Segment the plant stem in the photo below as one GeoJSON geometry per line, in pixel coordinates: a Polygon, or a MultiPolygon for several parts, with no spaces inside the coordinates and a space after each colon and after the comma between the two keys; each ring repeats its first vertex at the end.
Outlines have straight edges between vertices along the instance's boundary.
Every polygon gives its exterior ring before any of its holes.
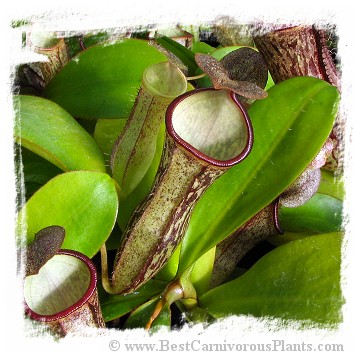
{"type": "Polygon", "coordinates": [[[159,300],[145,328],[148,331],[154,321],[159,315],[161,311],[165,304],[169,304],[169,306],[173,303],[180,300],[186,300],[187,305],[191,308],[197,306],[197,299],[196,292],[190,280],[191,273],[194,267],[191,267],[178,279],[169,284],[165,290],[162,296],[159,300]]]}

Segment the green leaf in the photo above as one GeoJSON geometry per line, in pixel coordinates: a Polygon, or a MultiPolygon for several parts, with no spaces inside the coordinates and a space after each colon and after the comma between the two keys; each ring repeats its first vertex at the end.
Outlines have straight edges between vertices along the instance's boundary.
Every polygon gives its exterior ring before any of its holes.
{"type": "Polygon", "coordinates": [[[320,184],[318,188],[318,192],[321,193],[331,196],[332,196],[340,200],[344,200],[345,193],[344,182],[341,176],[338,176],[334,174],[334,172],[329,171],[325,170],[321,170],[321,180],[320,184]]]}
{"type": "Polygon", "coordinates": [[[317,193],[307,202],[304,205],[292,208],[282,206],[279,210],[279,221],[280,225],[285,231],[300,232],[326,233],[340,231],[342,228],[342,201],[334,197],[319,193],[317,193]]]}
{"type": "Polygon", "coordinates": [[[101,44],[91,47],[85,51],[81,52],[68,63],[52,80],[45,89],[44,96],[59,104],[74,117],[93,119],[97,118],[124,118],[129,116],[136,95],[140,86],[142,74],[145,68],[152,64],[166,61],[166,57],[146,41],[135,39],[127,39],[115,44],[101,44]]]}
{"type": "Polygon", "coordinates": [[[98,44],[107,43],[105,44],[111,43],[110,44],[118,42],[122,40],[118,34],[111,33],[107,31],[93,31],[82,34],[79,34],[75,36],[67,37],[66,36],[65,40],[70,59],[79,53],[83,51],[83,50],[98,44]],[[83,48],[82,47],[83,44],[83,48]]]}
{"type": "Polygon", "coordinates": [[[116,218],[118,207],[118,201],[115,183],[107,174],[97,172],[81,171],[60,174],[48,182],[32,196],[19,213],[18,220],[18,235],[24,235],[28,245],[34,240],[35,234],[43,228],[55,225],[62,226],[66,232],[65,240],[61,248],[79,251],[90,258],[97,253],[112,231],[116,218]]]}
{"type": "Polygon", "coordinates": [[[199,42],[199,41],[193,43],[191,49],[192,52],[197,53],[209,54],[215,51],[216,49],[216,48],[211,46],[204,42],[199,42]]]}
{"type": "Polygon", "coordinates": [[[115,142],[123,130],[125,125],[128,119],[124,118],[122,119],[98,119],[95,126],[94,134],[94,138],[103,153],[105,161],[106,166],[109,167],[109,165],[112,149],[115,142]]]}
{"type": "Polygon", "coordinates": [[[23,167],[22,173],[23,173],[25,189],[26,198],[29,199],[33,194],[37,190],[51,179],[57,175],[64,172],[48,161],[29,150],[23,147],[21,149],[21,160],[23,167]]]}
{"type": "Polygon", "coordinates": [[[240,163],[229,170],[210,187],[196,205],[187,231],[183,240],[179,270],[179,275],[192,264],[200,256],[236,230],[244,223],[276,198],[302,173],[309,163],[317,154],[329,135],[336,115],[339,95],[337,89],[326,82],[312,77],[295,77],[276,85],[269,90],[269,94],[266,99],[255,101],[248,111],[251,119],[254,131],[254,144],[250,154],[240,163]]]}
{"type": "Polygon", "coordinates": [[[177,42],[165,36],[161,36],[161,37],[156,38],[156,42],[164,48],[169,51],[177,57],[185,64],[188,69],[188,74],[193,76],[198,68],[196,61],[195,62],[194,52],[193,52],[184,46],[177,42]]]}
{"type": "MultiPolygon", "coordinates": [[[[343,221],[342,217],[343,209],[343,203],[341,200],[329,195],[321,193],[317,193],[308,201],[304,205],[292,208],[281,206],[279,210],[279,224],[285,232],[281,235],[279,234],[269,237],[268,240],[273,245],[278,246],[292,241],[298,239],[317,234],[333,232],[339,232],[343,230],[343,221]]],[[[327,184],[328,189],[333,186],[327,184]]],[[[332,188],[330,191],[335,192],[332,188]]]]}
{"type": "MultiPolygon", "coordinates": [[[[211,55],[218,60],[220,60],[228,54],[239,49],[245,47],[249,47],[247,46],[240,45],[237,45],[233,46],[228,46],[217,48],[211,55]]],[[[258,49],[254,48],[252,48],[256,50],[258,49]]]]}
{"type": "Polygon", "coordinates": [[[270,236],[267,240],[270,243],[275,246],[279,246],[290,242],[295,240],[308,237],[313,236],[316,234],[312,232],[290,232],[286,231],[281,235],[279,234],[270,236]]]}
{"type": "Polygon", "coordinates": [[[97,121],[98,120],[87,119],[77,118],[76,121],[93,137],[94,135],[95,128],[97,121]]]}
{"type": "Polygon", "coordinates": [[[297,240],[279,247],[270,252],[262,258],[247,272],[239,278],[213,289],[200,298],[199,303],[209,313],[218,318],[230,315],[251,314],[257,317],[268,316],[285,319],[304,320],[324,324],[333,324],[341,322],[341,308],[344,301],[342,296],[340,282],[341,250],[342,233],[331,233],[297,240]]]}
{"type": "Polygon", "coordinates": [[[14,98],[17,107],[15,131],[15,140],[26,148],[41,156],[64,171],[77,170],[88,170],[106,172],[103,156],[98,146],[92,137],[62,108],[53,102],[39,97],[19,95],[14,98]]]}
{"type": "Polygon", "coordinates": [[[196,261],[194,265],[190,276],[190,280],[196,291],[198,297],[203,294],[207,291],[209,287],[213,269],[216,249],[216,247],[212,247],[210,250],[205,253],[196,261]]]}
{"type": "Polygon", "coordinates": [[[100,302],[103,316],[105,321],[110,321],[122,316],[128,313],[136,308],[154,296],[161,293],[165,288],[167,284],[165,281],[155,280],[157,279],[151,279],[138,290],[136,292],[124,295],[112,295],[108,294],[102,290],[99,290],[100,294],[100,302]]]}

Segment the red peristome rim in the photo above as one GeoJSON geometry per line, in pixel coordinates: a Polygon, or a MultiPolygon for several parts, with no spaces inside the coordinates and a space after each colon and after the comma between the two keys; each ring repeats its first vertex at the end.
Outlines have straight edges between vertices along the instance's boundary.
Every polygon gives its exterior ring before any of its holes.
{"type": "Polygon", "coordinates": [[[231,159],[227,160],[218,160],[208,156],[202,153],[180,137],[175,131],[173,125],[172,121],[172,117],[174,110],[177,105],[188,97],[194,94],[206,91],[218,91],[217,89],[211,88],[200,88],[185,93],[179,96],[172,101],[169,106],[166,112],[166,126],[168,134],[179,144],[185,149],[193,155],[209,164],[220,167],[229,167],[234,165],[242,161],[250,152],[252,148],[254,136],[251,122],[246,110],[242,105],[237,98],[235,93],[230,91],[229,94],[231,98],[241,111],[243,115],[244,120],[247,127],[248,136],[246,145],[242,152],[237,156],[231,159]]]}
{"type": "Polygon", "coordinates": [[[29,308],[25,301],[25,314],[34,320],[45,322],[50,322],[64,318],[72,313],[84,305],[91,297],[95,291],[97,283],[97,274],[95,266],[91,260],[88,257],[81,253],[73,250],[62,249],[58,251],[57,255],[59,254],[72,256],[79,259],[85,263],[89,270],[90,276],[90,282],[88,288],[83,296],[75,303],[66,309],[54,314],[50,315],[42,315],[35,312],[29,308]]]}

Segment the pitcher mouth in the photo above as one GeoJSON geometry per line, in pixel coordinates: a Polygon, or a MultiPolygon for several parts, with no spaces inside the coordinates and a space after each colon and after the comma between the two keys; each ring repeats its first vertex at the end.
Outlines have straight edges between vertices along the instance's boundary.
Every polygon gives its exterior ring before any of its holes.
{"type": "Polygon", "coordinates": [[[89,282],[84,294],[75,302],[69,306],[58,312],[51,314],[45,314],[36,312],[28,306],[28,304],[25,300],[25,314],[29,317],[36,321],[49,322],[55,321],[66,317],[87,303],[94,293],[96,289],[97,281],[97,274],[96,269],[92,261],[86,256],[79,252],[65,249],[61,249],[56,255],[63,255],[70,256],[81,261],[85,265],[87,269],[87,273],[89,276],[89,282]]]}
{"type": "MultiPolygon", "coordinates": [[[[242,117],[244,128],[243,128],[245,144],[242,145],[242,149],[238,151],[235,155],[230,155],[225,158],[215,157],[206,152],[204,152],[191,143],[185,138],[181,134],[174,124],[174,116],[176,108],[185,100],[195,94],[200,94],[204,92],[220,92],[222,91],[227,92],[226,90],[219,90],[212,88],[199,88],[201,89],[196,89],[183,94],[174,99],[170,104],[166,112],[166,128],[169,135],[180,145],[186,150],[198,158],[209,164],[219,167],[230,167],[240,162],[246,158],[252,149],[254,136],[251,122],[246,110],[239,101],[235,93],[228,91],[228,94],[232,104],[235,105],[236,112],[238,116],[242,117]]],[[[229,141],[231,142],[225,146],[234,145],[234,141],[229,141]]],[[[229,134],[228,129],[226,129],[226,134],[229,134]]]]}

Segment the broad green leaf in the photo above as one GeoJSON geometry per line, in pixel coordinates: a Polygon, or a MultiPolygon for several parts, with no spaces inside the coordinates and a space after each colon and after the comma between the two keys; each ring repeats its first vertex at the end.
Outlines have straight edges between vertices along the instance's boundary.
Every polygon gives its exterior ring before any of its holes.
{"type": "Polygon", "coordinates": [[[95,128],[97,121],[98,120],[87,119],[77,118],[76,121],[90,134],[93,138],[94,134],[95,128]]]}
{"type": "Polygon", "coordinates": [[[313,236],[316,234],[312,232],[290,232],[286,231],[281,235],[279,234],[270,236],[267,240],[270,243],[275,246],[279,246],[290,242],[295,240],[308,237],[313,236]]]}
{"type": "Polygon", "coordinates": [[[324,324],[335,324],[341,322],[341,308],[344,301],[342,296],[340,282],[341,251],[342,233],[330,233],[297,240],[279,247],[270,252],[262,258],[247,272],[238,278],[211,290],[199,299],[200,306],[216,318],[232,315],[249,314],[259,317],[273,317],[285,319],[302,320],[324,324]]]}
{"type": "Polygon", "coordinates": [[[21,149],[21,162],[23,166],[23,170],[22,171],[24,179],[25,190],[26,198],[29,199],[32,195],[35,192],[42,186],[55,176],[63,172],[59,168],[43,158],[42,157],[23,147],[21,149]]]}
{"type": "Polygon", "coordinates": [[[188,69],[188,74],[193,76],[198,68],[198,67],[194,57],[194,52],[193,52],[179,43],[165,36],[161,36],[161,37],[156,38],[156,42],[164,48],[169,51],[181,60],[188,69]]]}
{"type": "Polygon", "coordinates": [[[216,49],[216,48],[211,46],[204,42],[198,42],[200,41],[196,42],[195,42],[192,44],[191,51],[195,53],[200,53],[209,54],[215,51],[216,49]]]}
{"type": "Polygon", "coordinates": [[[145,68],[152,64],[166,61],[166,57],[155,48],[149,45],[147,41],[135,39],[127,39],[118,43],[112,44],[101,44],[91,47],[85,51],[81,52],[68,63],[52,80],[45,89],[44,96],[52,100],[60,105],[75,117],[92,119],[99,118],[124,118],[129,116],[136,95],[140,86],[142,74],[145,68]]]}
{"type": "Polygon", "coordinates": [[[198,297],[203,294],[207,291],[210,284],[210,280],[212,275],[213,268],[215,256],[216,247],[212,247],[210,250],[205,253],[196,261],[194,265],[190,276],[190,280],[196,291],[198,297]]]}
{"type": "Polygon", "coordinates": [[[317,193],[307,202],[303,205],[298,207],[290,208],[282,206],[279,210],[279,223],[284,231],[301,232],[326,233],[340,231],[342,228],[342,201],[334,197],[319,193],[317,193]]]}
{"type": "MultiPolygon", "coordinates": [[[[129,329],[140,328],[145,328],[151,317],[158,302],[159,302],[159,297],[154,299],[150,300],[137,308],[138,309],[134,310],[125,323],[124,327],[129,329]]],[[[151,326],[153,330],[161,326],[165,326],[170,327],[171,323],[171,317],[170,306],[167,304],[165,304],[162,309],[160,313],[157,317],[153,322],[151,326]]]]}
{"type": "Polygon", "coordinates": [[[106,293],[103,289],[99,290],[100,295],[100,302],[103,316],[105,321],[110,321],[122,316],[137,308],[139,306],[154,296],[161,293],[166,287],[167,283],[164,281],[157,280],[155,279],[151,279],[136,292],[124,295],[111,295],[106,293]]]}
{"type": "Polygon", "coordinates": [[[103,156],[98,146],[94,140],[65,110],[55,103],[43,98],[32,96],[23,96],[21,95],[14,98],[17,109],[16,113],[15,140],[26,148],[41,156],[64,171],[79,170],[106,171],[103,156]]]}
{"type": "Polygon", "coordinates": [[[49,181],[33,195],[21,210],[18,217],[19,229],[18,235],[24,235],[28,244],[32,242],[37,232],[46,227],[56,225],[61,226],[65,229],[66,235],[62,248],[79,251],[91,258],[97,253],[112,231],[116,218],[118,207],[118,201],[115,182],[105,173],[82,171],[74,171],[58,175],[49,181]],[[24,221],[25,225],[21,226],[24,221]]]}
{"type": "Polygon", "coordinates": [[[119,35],[111,34],[106,31],[98,31],[100,32],[93,31],[95,32],[90,32],[83,34],[69,37],[65,39],[70,58],[74,57],[76,55],[83,50],[82,45],[86,49],[92,46],[102,43],[106,43],[110,42],[111,43],[121,41],[119,35]]]}
{"type": "Polygon", "coordinates": [[[268,240],[273,245],[277,246],[302,238],[316,234],[334,232],[339,232],[343,230],[343,222],[342,217],[343,209],[343,205],[342,201],[332,196],[321,193],[316,193],[313,197],[302,206],[291,208],[281,206],[279,210],[279,222],[284,231],[282,235],[279,234],[269,237],[268,240]]]}
{"type": "Polygon", "coordinates": [[[268,79],[266,85],[264,89],[267,91],[268,90],[273,86],[275,85],[275,84],[271,75],[269,71],[268,74],[268,79]]]}
{"type": "Polygon", "coordinates": [[[251,119],[254,131],[254,144],[250,154],[240,163],[229,170],[210,187],[196,205],[187,231],[183,240],[179,270],[179,275],[192,264],[199,257],[232,233],[277,197],[302,173],[309,163],[317,154],[330,133],[337,110],[337,104],[339,96],[337,89],[326,82],[312,77],[295,77],[274,86],[269,90],[267,98],[253,103],[248,112],[251,119]]]}
{"type": "Polygon", "coordinates": [[[179,26],[175,26],[173,27],[157,28],[155,33],[155,37],[157,37],[164,36],[181,44],[185,47],[190,47],[190,43],[192,43],[193,35],[181,27],[179,26]]]}
{"type": "Polygon", "coordinates": [[[340,200],[344,200],[345,193],[344,182],[342,176],[338,176],[334,174],[334,172],[329,171],[325,170],[321,170],[321,181],[318,190],[319,193],[322,193],[327,195],[332,196],[340,200]]]}
{"type": "Polygon", "coordinates": [[[98,144],[103,153],[106,165],[108,168],[112,150],[114,143],[123,130],[127,121],[126,117],[122,119],[98,119],[95,126],[94,135],[95,140],[98,144]]]}

